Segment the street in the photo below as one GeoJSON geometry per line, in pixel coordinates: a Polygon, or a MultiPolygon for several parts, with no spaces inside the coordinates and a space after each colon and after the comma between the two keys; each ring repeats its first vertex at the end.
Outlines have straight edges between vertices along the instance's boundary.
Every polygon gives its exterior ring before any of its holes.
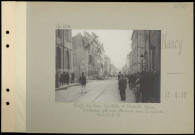
{"type": "Polygon", "coordinates": [[[66,89],[59,90],[55,91],[55,98],[56,102],[87,102],[92,103],[90,102],[96,103],[104,102],[103,103],[109,102],[116,103],[135,103],[135,95],[134,95],[132,90],[129,89],[128,85],[127,83],[126,96],[126,101],[120,101],[120,96],[118,88],[118,82],[117,78],[110,78],[112,79],[102,80],[93,80],[87,81],[86,89],[87,91],[88,92],[83,95],[81,93],[81,87],[79,86],[73,86],[66,89]]]}

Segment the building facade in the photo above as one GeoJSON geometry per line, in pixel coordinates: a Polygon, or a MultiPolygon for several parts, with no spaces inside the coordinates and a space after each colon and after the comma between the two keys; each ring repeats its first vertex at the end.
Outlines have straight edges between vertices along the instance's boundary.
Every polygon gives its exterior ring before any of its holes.
{"type": "Polygon", "coordinates": [[[84,47],[83,36],[82,37],[81,33],[79,33],[73,37],[72,40],[73,52],[73,61],[74,71],[76,79],[75,81],[77,82],[80,80],[78,80],[82,73],[83,71],[88,78],[88,65],[89,61],[88,54],[88,49],[84,47]]]}
{"type": "Polygon", "coordinates": [[[130,53],[130,73],[132,74],[137,73],[143,71],[147,71],[160,70],[160,59],[161,35],[161,31],[157,30],[134,30],[131,38],[132,42],[131,47],[132,51],[130,53]]]}
{"type": "Polygon", "coordinates": [[[150,31],[147,31],[148,39],[149,39],[148,43],[148,47],[147,47],[149,51],[148,52],[146,56],[147,59],[149,59],[147,65],[147,67],[148,65],[147,70],[151,71],[156,70],[160,71],[161,61],[161,31],[159,30],[154,30],[150,31]]]}
{"type": "Polygon", "coordinates": [[[73,59],[74,63],[74,68],[75,74],[78,78],[80,76],[83,71],[86,75],[88,79],[92,79],[96,77],[97,76],[102,76],[104,75],[105,63],[105,53],[103,45],[98,39],[98,37],[95,33],[89,34],[88,32],[84,32],[84,36],[80,33],[79,33],[72,38],[73,46],[73,50],[74,55],[73,59]]]}
{"type": "Polygon", "coordinates": [[[69,72],[69,73],[73,72],[73,57],[72,40],[72,31],[69,29],[56,29],[56,73],[58,73],[58,75],[62,74],[64,72],[69,72]]]}
{"type": "Polygon", "coordinates": [[[143,67],[143,63],[144,63],[140,56],[142,55],[140,54],[143,54],[145,50],[145,43],[146,43],[144,34],[145,34],[144,30],[134,30],[131,38],[132,42],[131,46],[132,50],[132,69],[131,69],[133,74],[138,72],[142,72],[140,71],[144,69],[142,69],[143,67]]]}
{"type": "Polygon", "coordinates": [[[129,56],[129,64],[130,64],[129,69],[130,71],[129,70],[130,74],[133,74],[132,69],[132,51],[130,51],[129,56]]]}

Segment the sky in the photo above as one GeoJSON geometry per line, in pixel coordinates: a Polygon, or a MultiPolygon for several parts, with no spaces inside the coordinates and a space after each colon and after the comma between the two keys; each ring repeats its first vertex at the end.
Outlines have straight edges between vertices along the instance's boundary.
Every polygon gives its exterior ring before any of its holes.
{"type": "Polygon", "coordinates": [[[77,29],[73,30],[72,31],[72,36],[74,36],[78,33],[84,34],[84,31],[88,32],[88,33],[92,34],[93,31],[98,37],[98,40],[102,43],[104,44],[105,54],[111,59],[111,63],[113,63],[120,71],[124,65],[125,65],[126,61],[127,54],[129,54],[131,50],[131,37],[133,30],[75,30],[77,29]]]}

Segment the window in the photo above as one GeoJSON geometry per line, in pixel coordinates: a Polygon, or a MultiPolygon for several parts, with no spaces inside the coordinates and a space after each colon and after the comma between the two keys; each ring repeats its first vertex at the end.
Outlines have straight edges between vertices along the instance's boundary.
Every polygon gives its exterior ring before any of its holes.
{"type": "Polygon", "coordinates": [[[56,47],[56,69],[60,69],[61,67],[61,51],[60,47],[56,47]]]}
{"type": "Polygon", "coordinates": [[[68,50],[67,53],[67,65],[68,67],[66,68],[70,69],[70,54],[68,50]]]}
{"type": "Polygon", "coordinates": [[[64,30],[64,33],[66,42],[70,43],[70,30],[64,30]]]}
{"type": "Polygon", "coordinates": [[[152,69],[156,68],[155,67],[155,50],[156,49],[152,50],[152,69]]]}
{"type": "Polygon", "coordinates": [[[92,62],[92,55],[89,55],[89,64],[93,63],[92,62]]]}

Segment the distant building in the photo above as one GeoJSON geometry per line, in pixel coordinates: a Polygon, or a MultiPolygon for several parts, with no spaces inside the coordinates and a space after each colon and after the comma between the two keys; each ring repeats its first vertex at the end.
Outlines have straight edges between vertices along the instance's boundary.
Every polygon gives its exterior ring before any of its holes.
{"type": "Polygon", "coordinates": [[[119,71],[120,70],[113,65],[115,64],[110,64],[110,76],[112,77],[116,76],[114,77],[118,76],[119,71]]]}
{"type": "Polygon", "coordinates": [[[111,66],[111,61],[109,57],[105,55],[104,60],[104,76],[110,76],[111,66]]]}

